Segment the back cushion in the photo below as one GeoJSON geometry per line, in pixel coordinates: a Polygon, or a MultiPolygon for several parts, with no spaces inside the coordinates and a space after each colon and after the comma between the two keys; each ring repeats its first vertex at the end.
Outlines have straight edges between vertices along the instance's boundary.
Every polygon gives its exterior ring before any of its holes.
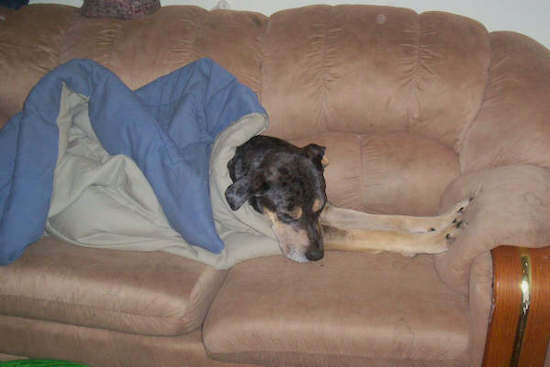
{"type": "Polygon", "coordinates": [[[75,18],[80,17],[77,8],[45,5],[41,4],[33,4],[33,6],[27,6],[8,14],[5,21],[0,22],[0,127],[13,115],[19,111],[30,90],[44,74],[58,65],[59,61],[59,49],[63,39],[64,32],[75,18]]]}
{"type": "Polygon", "coordinates": [[[264,15],[248,12],[210,11],[197,7],[189,6],[168,6],[162,8],[152,15],[140,20],[130,20],[81,18],[71,26],[71,32],[67,33],[61,56],[61,63],[74,58],[90,58],[101,63],[114,72],[131,88],[138,88],[159,77],[202,57],[210,57],[255,91],[259,93],[261,57],[259,40],[267,25],[267,19],[264,15]]]}
{"type": "Polygon", "coordinates": [[[405,130],[436,139],[453,148],[458,144],[465,126],[472,122],[479,109],[486,83],[490,52],[487,32],[483,26],[470,19],[446,13],[432,12],[419,15],[408,9],[371,6],[316,6],[278,12],[272,16],[264,40],[264,59],[262,71],[262,101],[270,114],[272,122],[271,133],[288,138],[297,138],[310,135],[315,130],[361,133],[388,132],[405,130]]]}
{"type": "Polygon", "coordinates": [[[329,164],[326,168],[325,175],[327,182],[327,194],[330,201],[339,206],[376,213],[385,213],[415,215],[432,215],[438,212],[441,195],[448,184],[459,175],[458,157],[453,150],[433,139],[404,132],[376,133],[363,135],[346,133],[328,133],[318,136],[293,140],[297,144],[301,146],[313,141],[327,147],[327,154],[329,164]]]}

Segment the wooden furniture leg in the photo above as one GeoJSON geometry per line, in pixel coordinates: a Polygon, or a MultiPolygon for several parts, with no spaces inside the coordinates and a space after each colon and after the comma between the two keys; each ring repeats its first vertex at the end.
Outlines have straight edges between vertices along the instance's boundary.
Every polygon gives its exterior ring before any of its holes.
{"type": "Polygon", "coordinates": [[[483,367],[543,367],[550,339],[550,246],[536,249],[508,246],[501,246],[492,250],[493,268],[493,301],[492,316],[488,332],[483,364],[483,367]]]}

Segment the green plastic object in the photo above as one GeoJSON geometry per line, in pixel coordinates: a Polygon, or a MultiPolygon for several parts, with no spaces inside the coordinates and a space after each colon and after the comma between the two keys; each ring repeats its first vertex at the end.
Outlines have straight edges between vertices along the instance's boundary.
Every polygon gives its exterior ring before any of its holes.
{"type": "Polygon", "coordinates": [[[29,359],[27,360],[17,360],[5,362],[0,362],[0,367],[91,367],[86,365],[72,362],[65,361],[49,360],[45,360],[29,359]]]}

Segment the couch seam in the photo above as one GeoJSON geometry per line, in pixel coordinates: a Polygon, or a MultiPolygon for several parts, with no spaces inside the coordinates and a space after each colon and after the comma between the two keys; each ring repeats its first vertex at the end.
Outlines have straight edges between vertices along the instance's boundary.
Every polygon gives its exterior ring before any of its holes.
{"type": "Polygon", "coordinates": [[[320,79],[321,84],[320,89],[321,110],[320,113],[320,127],[322,130],[327,131],[328,121],[328,104],[329,98],[328,85],[329,81],[328,79],[329,67],[327,59],[329,54],[328,47],[329,28],[331,27],[331,21],[334,14],[334,6],[327,7],[327,12],[326,26],[323,26],[323,30],[321,44],[321,69],[322,71],[320,79]]]}
{"type": "Polygon", "coordinates": [[[206,57],[209,55],[202,55],[197,48],[197,43],[200,35],[201,35],[208,17],[212,16],[211,10],[205,10],[203,14],[198,22],[193,34],[193,38],[190,43],[190,55],[192,61],[196,60],[202,57],[206,57]]]}
{"type": "Polygon", "coordinates": [[[407,101],[407,122],[404,130],[408,133],[412,132],[413,119],[411,116],[411,101],[414,100],[418,105],[418,89],[419,77],[418,75],[420,67],[420,51],[422,40],[422,33],[421,14],[417,13],[416,17],[415,34],[416,32],[415,45],[414,66],[411,77],[411,91],[409,94],[407,101]]]}
{"type": "MultiPolygon", "coordinates": [[[[57,65],[61,65],[62,63],[61,57],[62,51],[62,45],[67,44],[66,40],[68,32],[68,30],[72,28],[76,22],[77,17],[73,16],[67,27],[63,27],[60,35],[58,44],[57,45],[57,65]]],[[[75,13],[79,10],[75,9],[75,13]]]]}
{"type": "Polygon", "coordinates": [[[365,134],[356,135],[359,151],[360,166],[359,179],[360,189],[359,187],[361,197],[360,198],[361,202],[361,206],[366,210],[368,205],[366,198],[367,196],[365,192],[366,188],[365,175],[363,174],[365,171],[365,165],[364,148],[363,143],[364,145],[364,138],[365,134]]]}
{"type": "Polygon", "coordinates": [[[491,43],[490,37],[490,33],[486,31],[486,40],[488,48],[489,54],[487,66],[485,71],[486,73],[486,81],[477,112],[475,114],[469,122],[465,126],[460,133],[458,140],[455,147],[455,151],[457,155],[460,170],[460,174],[464,173],[463,167],[462,156],[462,151],[463,151],[465,142],[468,140],[474,127],[477,126],[477,120],[482,111],[485,104],[486,99],[492,80],[491,76],[491,72],[493,64],[493,49],[491,43]]]}
{"type": "Polygon", "coordinates": [[[258,65],[259,70],[258,91],[258,100],[263,107],[263,98],[264,76],[264,71],[265,53],[266,41],[267,35],[271,28],[272,16],[271,14],[267,19],[265,26],[262,32],[258,34],[256,41],[259,45],[258,49],[259,51],[258,57],[260,58],[258,65]]]}

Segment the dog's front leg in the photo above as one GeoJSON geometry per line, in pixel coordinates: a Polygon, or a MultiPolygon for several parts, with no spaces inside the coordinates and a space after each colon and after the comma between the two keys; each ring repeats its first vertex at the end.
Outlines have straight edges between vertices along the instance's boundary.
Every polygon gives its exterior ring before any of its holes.
{"type": "Polygon", "coordinates": [[[325,225],[323,225],[324,246],[326,250],[354,251],[363,252],[375,252],[387,251],[400,253],[406,256],[413,256],[420,253],[429,254],[434,254],[441,253],[447,250],[449,243],[456,235],[459,230],[456,226],[451,226],[445,231],[419,233],[403,232],[391,230],[357,229],[341,228],[325,225]]]}
{"type": "Polygon", "coordinates": [[[419,233],[431,232],[445,230],[454,224],[460,226],[464,211],[472,199],[468,199],[457,203],[454,207],[442,215],[425,217],[421,216],[391,215],[372,214],[349,209],[339,208],[329,203],[321,215],[321,223],[339,228],[389,231],[393,231],[419,233]]]}
{"type": "Polygon", "coordinates": [[[429,217],[421,217],[397,215],[379,215],[340,208],[330,205],[325,208],[320,219],[324,233],[325,249],[330,250],[357,251],[368,251],[372,252],[387,251],[396,252],[410,256],[420,253],[434,254],[446,251],[450,241],[459,233],[462,222],[462,217],[464,210],[471,200],[466,200],[459,203],[446,213],[439,216],[429,217]]]}

